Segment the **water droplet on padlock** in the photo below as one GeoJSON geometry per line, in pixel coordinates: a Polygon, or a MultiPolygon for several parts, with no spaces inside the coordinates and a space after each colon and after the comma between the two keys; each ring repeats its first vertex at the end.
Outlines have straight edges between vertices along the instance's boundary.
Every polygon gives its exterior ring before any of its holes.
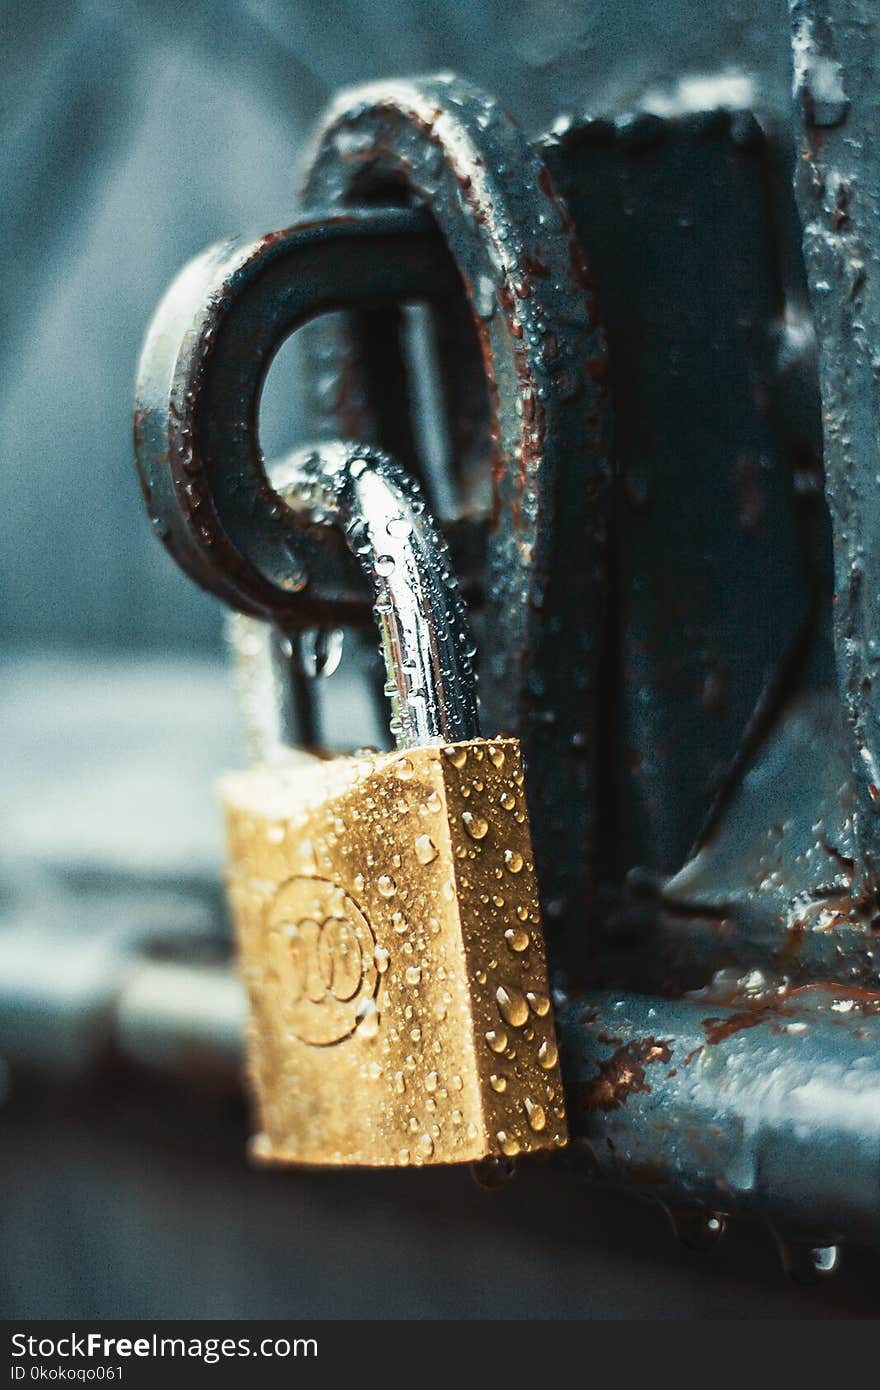
{"type": "Polygon", "coordinates": [[[382,975],[387,971],[390,959],[390,954],[387,949],[377,944],[374,950],[374,960],[377,971],[382,975]]]}
{"type": "Polygon", "coordinates": [[[415,839],[415,849],[416,857],[419,863],[426,866],[438,858],[438,850],[432,839],[426,834],[422,834],[415,839]]]}
{"type": "Polygon", "coordinates": [[[490,745],[488,752],[491,761],[495,767],[500,769],[504,765],[505,759],[505,755],[503,750],[494,745],[490,745]]]}
{"type": "Polygon", "coordinates": [[[388,577],[394,572],[396,565],[394,557],[387,554],[382,554],[377,557],[374,563],[374,569],[377,575],[381,577],[388,577]]]}
{"type": "MultiPolygon", "coordinates": [[[[411,759],[405,757],[396,761],[393,768],[395,776],[401,781],[407,781],[411,780],[414,774],[414,768],[411,759]]],[[[396,688],[389,693],[393,694],[396,693],[396,688]]]]}
{"type": "Polygon", "coordinates": [[[358,1034],[363,1038],[371,1039],[377,1035],[379,1027],[379,1014],[374,999],[367,999],[360,1006],[357,1012],[358,1034]]]}
{"type": "Polygon", "coordinates": [[[475,816],[472,812],[467,811],[462,814],[462,821],[469,836],[476,841],[480,841],[484,839],[488,832],[489,827],[487,822],[483,817],[475,816]]]}
{"type": "Polygon", "coordinates": [[[556,1065],[558,1058],[558,1051],[555,1042],[546,1038],[542,1043],[538,1051],[538,1057],[539,1065],[545,1070],[552,1070],[556,1065]]]}
{"type": "Polygon", "coordinates": [[[502,1093],[507,1089],[507,1079],[502,1075],[493,1073],[489,1076],[490,1084],[495,1092],[502,1093]]]}
{"type": "Polygon", "coordinates": [[[549,1011],[552,1003],[547,995],[526,992],[526,998],[529,1005],[535,1014],[541,1017],[546,1016],[549,1011]]]}
{"type": "Polygon", "coordinates": [[[518,874],[523,870],[524,861],[522,856],[518,851],[507,849],[504,854],[504,859],[505,865],[509,872],[513,874],[518,874]]]}
{"type": "Polygon", "coordinates": [[[515,1028],[523,1027],[529,1016],[529,1009],[525,998],[521,992],[512,985],[506,987],[502,985],[496,991],[496,999],[499,1012],[506,1023],[515,1028]]]}
{"type": "Polygon", "coordinates": [[[512,951],[520,953],[526,950],[530,943],[530,938],[528,933],[522,929],[509,928],[505,931],[504,935],[508,945],[512,951]]]}
{"type": "Polygon", "coordinates": [[[429,1133],[423,1133],[419,1141],[419,1150],[421,1155],[425,1158],[429,1158],[433,1156],[435,1147],[433,1139],[429,1133]]]}
{"type": "Polygon", "coordinates": [[[395,880],[391,875],[383,874],[377,880],[377,887],[378,891],[383,898],[388,899],[394,897],[397,891],[397,885],[395,880]]]}
{"type": "Polygon", "coordinates": [[[486,1041],[491,1050],[496,1053],[503,1053],[508,1045],[508,1038],[506,1033],[502,1030],[490,1030],[485,1035],[486,1041]]]}
{"type": "Polygon", "coordinates": [[[307,838],[300,841],[298,848],[298,852],[300,863],[304,871],[311,873],[317,872],[317,860],[313,844],[311,840],[307,838]]]}
{"type": "Polygon", "coordinates": [[[542,1105],[527,1098],[525,1101],[525,1107],[530,1127],[534,1132],[542,1132],[546,1126],[546,1113],[542,1105]]]}
{"type": "Polygon", "coordinates": [[[443,753],[456,769],[461,769],[465,765],[467,758],[467,749],[458,745],[451,745],[444,748],[443,753]]]}
{"type": "Polygon", "coordinates": [[[509,811],[513,810],[516,804],[516,798],[508,789],[500,795],[499,802],[503,809],[509,811]]]}
{"type": "Polygon", "coordinates": [[[417,966],[410,966],[405,973],[406,983],[411,986],[415,986],[419,984],[421,980],[421,968],[417,966]]]}
{"type": "Polygon", "coordinates": [[[517,1139],[503,1130],[499,1130],[496,1135],[496,1139],[500,1148],[502,1153],[507,1157],[514,1157],[520,1153],[520,1145],[517,1139]]]}
{"type": "Polygon", "coordinates": [[[401,539],[405,539],[411,535],[413,529],[412,524],[407,517],[396,517],[390,518],[386,524],[386,530],[389,535],[395,538],[401,539]]]}

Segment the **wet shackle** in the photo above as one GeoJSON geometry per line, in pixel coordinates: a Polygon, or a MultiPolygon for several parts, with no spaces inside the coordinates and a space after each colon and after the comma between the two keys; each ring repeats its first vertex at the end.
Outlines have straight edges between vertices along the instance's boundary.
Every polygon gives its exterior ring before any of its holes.
{"type": "Polygon", "coordinates": [[[295,452],[272,468],[272,484],[289,508],[313,522],[339,527],[374,589],[374,609],[386,671],[385,692],[391,701],[391,732],[398,748],[405,749],[438,742],[453,743],[475,739],[480,733],[473,659],[475,652],[468,616],[452,567],[446,542],[431,515],[415,480],[397,463],[377,449],[362,445],[333,442],[295,452]]]}

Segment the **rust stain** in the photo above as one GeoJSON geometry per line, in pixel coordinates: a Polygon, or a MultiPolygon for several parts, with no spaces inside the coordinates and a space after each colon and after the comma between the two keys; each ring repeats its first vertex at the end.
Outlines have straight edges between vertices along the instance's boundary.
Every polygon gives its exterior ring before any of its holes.
{"type": "Polygon", "coordinates": [[[597,1076],[581,1087],[582,1102],[588,1110],[612,1111],[625,1104],[630,1095],[650,1092],[652,1088],[645,1080],[645,1068],[652,1063],[670,1061],[672,1054],[669,1043],[649,1037],[642,1040],[635,1040],[618,1049],[610,1058],[600,1062],[597,1076]]]}

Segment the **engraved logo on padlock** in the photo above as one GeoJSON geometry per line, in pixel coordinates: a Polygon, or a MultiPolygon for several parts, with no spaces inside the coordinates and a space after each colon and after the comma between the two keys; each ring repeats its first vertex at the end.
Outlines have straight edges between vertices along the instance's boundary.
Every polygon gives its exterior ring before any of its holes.
{"type": "Polygon", "coordinates": [[[316,877],[293,877],[283,884],[268,907],[266,925],[266,991],[271,1006],[300,1041],[318,1048],[344,1042],[369,1015],[380,975],[374,958],[375,940],[365,914],[352,897],[336,884],[316,877]]]}

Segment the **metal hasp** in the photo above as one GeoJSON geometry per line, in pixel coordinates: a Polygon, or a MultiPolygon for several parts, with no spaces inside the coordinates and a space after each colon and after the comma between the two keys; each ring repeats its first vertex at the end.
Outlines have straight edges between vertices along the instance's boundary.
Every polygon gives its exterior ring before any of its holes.
{"type": "Polygon", "coordinates": [[[841,692],[851,733],[851,757],[856,793],[853,815],[857,856],[853,909],[873,923],[877,920],[880,882],[880,690],[873,689],[880,664],[880,338],[880,20],[874,0],[790,0],[793,35],[795,115],[799,137],[795,190],[803,226],[803,243],[812,310],[818,334],[826,488],[834,539],[834,642],[841,692]]]}

